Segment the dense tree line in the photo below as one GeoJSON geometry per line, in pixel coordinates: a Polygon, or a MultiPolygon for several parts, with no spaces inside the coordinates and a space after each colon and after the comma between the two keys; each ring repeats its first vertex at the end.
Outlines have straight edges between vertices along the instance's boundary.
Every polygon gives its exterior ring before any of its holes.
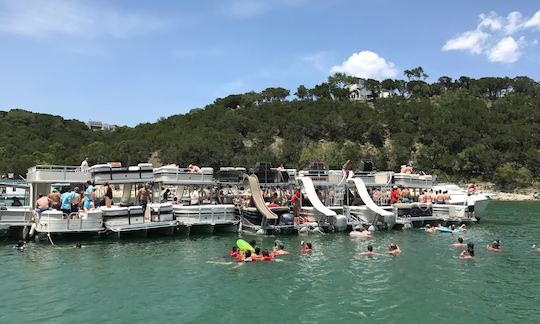
{"type": "Polygon", "coordinates": [[[300,85],[292,96],[289,90],[278,87],[219,98],[203,109],[193,109],[189,113],[160,119],[157,123],[141,124],[134,128],[120,127],[113,131],[89,131],[83,122],[16,109],[0,114],[0,173],[12,172],[25,174],[28,167],[37,164],[60,164],[77,165],[87,155],[92,163],[111,161],[133,164],[151,159],[162,163],[197,164],[207,166],[253,166],[256,161],[271,161],[275,164],[284,163],[289,167],[306,168],[312,160],[323,160],[330,168],[340,168],[344,160],[372,159],[378,169],[397,170],[401,164],[412,160],[417,170],[436,173],[445,180],[495,180],[504,189],[530,185],[540,173],[540,84],[527,77],[506,78],[490,77],[477,79],[462,77],[455,80],[445,76],[432,83],[426,82],[427,74],[419,67],[405,71],[406,80],[362,80],[342,74],[331,75],[327,81],[310,88],[300,85]],[[349,86],[359,84],[368,91],[368,101],[351,101],[349,86]]]}

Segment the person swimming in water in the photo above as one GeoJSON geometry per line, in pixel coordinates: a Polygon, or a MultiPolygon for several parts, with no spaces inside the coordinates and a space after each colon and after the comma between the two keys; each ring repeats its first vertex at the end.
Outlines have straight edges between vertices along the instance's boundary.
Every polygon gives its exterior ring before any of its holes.
{"type": "Polygon", "coordinates": [[[246,252],[245,250],[244,258],[241,260],[244,262],[252,262],[257,260],[252,257],[251,251],[247,250],[246,252]]]}
{"type": "Polygon", "coordinates": [[[260,259],[264,261],[269,261],[274,259],[274,255],[276,254],[270,254],[268,250],[267,249],[263,249],[262,252],[262,257],[260,259]]]}
{"type": "Polygon", "coordinates": [[[435,228],[433,227],[429,224],[427,224],[424,229],[425,232],[431,233],[435,233],[435,228]]]}
{"type": "Polygon", "coordinates": [[[467,231],[467,227],[466,224],[461,224],[459,228],[461,231],[467,231]]]}
{"type": "Polygon", "coordinates": [[[393,243],[389,245],[389,248],[387,253],[391,255],[396,256],[400,255],[401,252],[400,247],[393,243]]]}
{"type": "Polygon", "coordinates": [[[377,255],[377,253],[373,252],[373,247],[372,245],[368,245],[367,247],[367,251],[360,254],[363,256],[370,257],[374,257],[372,256],[377,255]]]}
{"type": "Polygon", "coordinates": [[[277,255],[283,255],[288,254],[288,252],[284,250],[284,244],[282,241],[278,240],[277,239],[274,243],[273,250],[274,254],[277,255]]]}
{"type": "Polygon", "coordinates": [[[492,244],[486,246],[486,250],[498,252],[502,252],[502,249],[500,245],[500,240],[494,240],[492,243],[492,244]]]}
{"type": "Polygon", "coordinates": [[[238,247],[237,246],[233,246],[231,250],[230,252],[229,250],[229,256],[237,258],[239,254],[240,256],[240,252],[238,247]]]}
{"type": "Polygon", "coordinates": [[[15,246],[13,248],[17,249],[17,250],[22,252],[23,251],[26,249],[27,245],[26,241],[22,240],[19,240],[15,246]]]}
{"type": "Polygon", "coordinates": [[[308,253],[312,252],[312,243],[308,242],[307,243],[303,241],[301,243],[301,252],[304,253],[308,253]]]}
{"type": "Polygon", "coordinates": [[[249,240],[249,244],[255,249],[257,245],[256,246],[256,241],[255,240],[251,240],[250,242],[249,240]]]}
{"type": "Polygon", "coordinates": [[[454,247],[459,248],[466,248],[467,246],[464,242],[462,237],[458,237],[456,242],[453,245],[454,247]]]}
{"type": "Polygon", "coordinates": [[[474,244],[471,242],[470,241],[467,245],[467,249],[461,252],[460,256],[460,259],[473,259],[474,257],[474,244]]]}

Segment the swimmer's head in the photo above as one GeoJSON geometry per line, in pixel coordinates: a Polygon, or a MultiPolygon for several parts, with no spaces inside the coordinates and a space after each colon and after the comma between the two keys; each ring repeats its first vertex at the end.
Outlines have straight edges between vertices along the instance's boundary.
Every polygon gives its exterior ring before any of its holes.
{"type": "Polygon", "coordinates": [[[432,227],[430,226],[432,225],[428,224],[424,227],[427,228],[428,228],[428,229],[432,227]]]}
{"type": "Polygon", "coordinates": [[[472,256],[474,256],[474,243],[470,242],[467,245],[467,252],[472,256]]]}
{"type": "Polygon", "coordinates": [[[23,240],[19,240],[17,243],[17,247],[19,248],[21,247],[25,247],[23,246],[27,243],[23,240]]]}
{"type": "Polygon", "coordinates": [[[82,244],[78,242],[77,242],[75,247],[78,248],[82,248],[82,244]]]}
{"type": "Polygon", "coordinates": [[[458,237],[457,240],[461,245],[463,242],[463,238],[462,237],[458,237]]]}
{"type": "Polygon", "coordinates": [[[255,240],[251,240],[249,243],[251,246],[255,248],[256,246],[256,241],[255,240]]]}
{"type": "Polygon", "coordinates": [[[397,245],[393,243],[391,245],[390,243],[389,249],[392,250],[396,250],[397,249],[397,245]]]}
{"type": "Polygon", "coordinates": [[[232,252],[238,252],[238,247],[237,246],[233,246],[232,248],[232,252]]]}
{"type": "Polygon", "coordinates": [[[495,248],[500,248],[500,240],[495,240],[494,242],[493,240],[492,246],[495,248]]]}
{"type": "Polygon", "coordinates": [[[312,249],[312,243],[308,242],[307,244],[306,242],[306,246],[310,249],[312,249]]]}
{"type": "Polygon", "coordinates": [[[267,257],[271,256],[269,255],[269,251],[266,249],[265,248],[262,252],[262,256],[267,257]]]}
{"type": "Polygon", "coordinates": [[[254,254],[260,255],[261,251],[260,247],[256,247],[254,252],[256,253],[254,254]]]}
{"type": "Polygon", "coordinates": [[[373,246],[372,245],[368,245],[367,248],[368,251],[371,252],[373,251],[373,246]]]}
{"type": "Polygon", "coordinates": [[[252,251],[248,250],[245,252],[245,256],[246,258],[251,257],[251,252],[252,251]]]}

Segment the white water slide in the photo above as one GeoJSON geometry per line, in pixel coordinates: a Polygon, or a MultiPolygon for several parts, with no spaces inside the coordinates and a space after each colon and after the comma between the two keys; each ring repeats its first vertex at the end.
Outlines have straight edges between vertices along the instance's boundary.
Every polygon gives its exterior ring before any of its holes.
{"type": "Polygon", "coordinates": [[[395,215],[392,212],[385,210],[379,206],[373,201],[366,188],[365,184],[362,179],[358,178],[349,178],[348,181],[349,183],[353,182],[360,197],[368,209],[382,216],[391,216],[395,215]]]}
{"type": "Polygon", "coordinates": [[[337,216],[336,212],[330,209],[323,204],[318,197],[316,192],[311,178],[307,177],[297,177],[296,180],[300,181],[308,198],[314,209],[326,216],[337,216]]]}

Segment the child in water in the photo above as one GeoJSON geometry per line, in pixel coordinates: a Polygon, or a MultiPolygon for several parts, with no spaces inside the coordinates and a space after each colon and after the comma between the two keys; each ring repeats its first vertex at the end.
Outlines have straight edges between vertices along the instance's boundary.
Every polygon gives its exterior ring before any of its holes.
{"type": "Polygon", "coordinates": [[[301,252],[304,253],[308,253],[312,252],[312,244],[309,242],[305,243],[307,242],[302,241],[301,244],[301,252]]]}
{"type": "Polygon", "coordinates": [[[462,259],[473,259],[474,257],[474,244],[471,242],[470,241],[467,245],[467,250],[461,252],[460,256],[458,256],[462,259]]]}
{"type": "Polygon", "coordinates": [[[486,250],[498,252],[502,252],[502,249],[500,245],[500,240],[496,240],[491,244],[486,246],[486,250]]]}
{"type": "Polygon", "coordinates": [[[393,243],[389,245],[388,255],[389,254],[395,256],[396,256],[400,255],[401,251],[399,247],[395,244],[393,243]]]}

